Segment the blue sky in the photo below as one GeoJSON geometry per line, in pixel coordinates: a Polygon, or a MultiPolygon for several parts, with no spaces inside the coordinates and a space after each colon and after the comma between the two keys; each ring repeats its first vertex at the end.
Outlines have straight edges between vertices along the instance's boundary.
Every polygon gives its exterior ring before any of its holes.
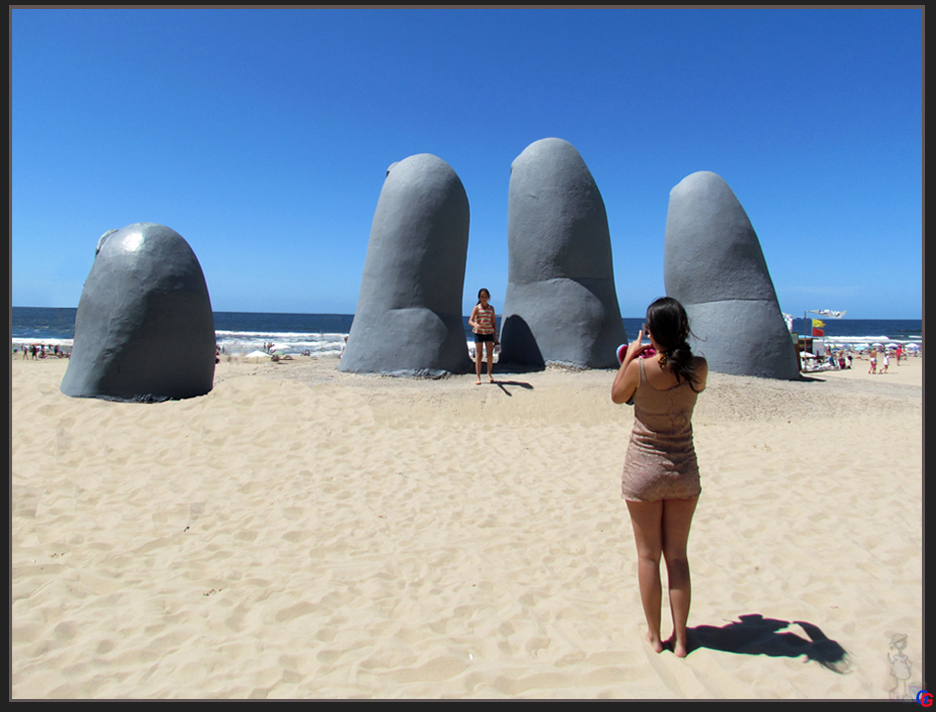
{"type": "Polygon", "coordinates": [[[137,222],[161,222],[185,236],[199,258],[216,311],[354,313],[371,225],[387,166],[412,154],[433,153],[450,164],[464,183],[472,210],[463,304],[467,315],[483,285],[500,312],[508,279],[507,204],[510,164],[532,141],[561,137],[579,149],[606,203],[622,317],[641,317],[650,301],[663,294],[663,240],[670,189],[695,170],[714,170],[732,187],[758,234],[783,311],[799,316],[807,309],[844,309],[853,318],[922,318],[922,8],[910,9],[323,10],[11,9],[11,295],[14,306],[76,306],[101,233],[137,222]]]}

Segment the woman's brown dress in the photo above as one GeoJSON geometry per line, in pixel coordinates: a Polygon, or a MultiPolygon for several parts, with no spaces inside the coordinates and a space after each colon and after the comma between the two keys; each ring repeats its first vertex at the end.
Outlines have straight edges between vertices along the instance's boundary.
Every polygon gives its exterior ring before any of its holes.
{"type": "Polygon", "coordinates": [[[622,498],[633,501],[655,501],[665,499],[686,499],[699,495],[701,491],[699,470],[693,440],[691,417],[698,395],[686,380],[666,390],[659,390],[650,385],[645,376],[643,359],[639,359],[640,381],[634,396],[635,420],[626,456],[622,479],[622,498]]]}

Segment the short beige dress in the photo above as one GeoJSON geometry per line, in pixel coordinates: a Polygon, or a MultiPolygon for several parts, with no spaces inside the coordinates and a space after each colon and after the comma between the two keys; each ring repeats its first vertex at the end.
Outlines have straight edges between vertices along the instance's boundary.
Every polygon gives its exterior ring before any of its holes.
{"type": "Polygon", "coordinates": [[[639,359],[640,380],[634,396],[635,420],[626,456],[622,479],[622,498],[633,501],[654,501],[666,499],[689,499],[701,493],[700,475],[693,440],[691,417],[698,395],[686,380],[668,389],[659,390],[650,385],[645,376],[643,359],[639,359]]]}

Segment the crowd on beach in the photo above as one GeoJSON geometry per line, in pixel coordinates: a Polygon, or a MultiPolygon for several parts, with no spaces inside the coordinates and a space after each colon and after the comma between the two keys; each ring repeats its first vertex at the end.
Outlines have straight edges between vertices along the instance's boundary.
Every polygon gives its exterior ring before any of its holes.
{"type": "Polygon", "coordinates": [[[855,351],[844,348],[833,348],[828,350],[824,356],[815,356],[811,354],[801,354],[801,371],[810,372],[852,369],[854,359],[863,359],[867,357],[869,361],[869,374],[873,375],[887,373],[892,355],[898,365],[911,356],[919,356],[919,350],[911,348],[902,344],[872,346],[855,351]]]}
{"type": "MultiPolygon", "coordinates": [[[[70,358],[70,352],[61,348],[56,344],[52,345],[40,344],[31,344],[27,346],[23,344],[22,351],[22,358],[34,360],[49,358],[70,358]]],[[[20,351],[19,347],[14,347],[12,353],[15,357],[20,351]]]]}
{"type": "Polygon", "coordinates": [[[912,353],[918,355],[918,351],[908,351],[898,344],[894,349],[886,347],[880,349],[872,348],[869,355],[869,375],[886,374],[889,368],[891,353],[895,356],[896,363],[899,367],[902,358],[905,360],[912,353]],[[880,363],[880,370],[878,367],[880,363]]]}

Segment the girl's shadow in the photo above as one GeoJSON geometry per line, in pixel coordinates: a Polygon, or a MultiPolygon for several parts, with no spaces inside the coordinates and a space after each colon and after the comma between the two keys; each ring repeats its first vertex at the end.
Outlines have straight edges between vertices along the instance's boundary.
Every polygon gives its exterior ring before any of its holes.
{"type": "Polygon", "coordinates": [[[848,673],[849,664],[847,652],[841,645],[825,636],[817,626],[801,621],[793,621],[808,634],[808,640],[792,632],[778,632],[790,626],[791,622],[765,618],[759,614],[741,615],[739,620],[722,627],[708,626],[698,626],[687,629],[687,648],[689,653],[698,648],[706,648],[740,654],[795,658],[803,655],[825,667],[838,673],[848,673]]]}
{"type": "Polygon", "coordinates": [[[493,384],[498,386],[502,390],[505,395],[512,397],[513,394],[505,387],[507,386],[517,386],[531,391],[533,387],[530,383],[521,381],[510,381],[498,380],[494,379],[493,384]]]}

